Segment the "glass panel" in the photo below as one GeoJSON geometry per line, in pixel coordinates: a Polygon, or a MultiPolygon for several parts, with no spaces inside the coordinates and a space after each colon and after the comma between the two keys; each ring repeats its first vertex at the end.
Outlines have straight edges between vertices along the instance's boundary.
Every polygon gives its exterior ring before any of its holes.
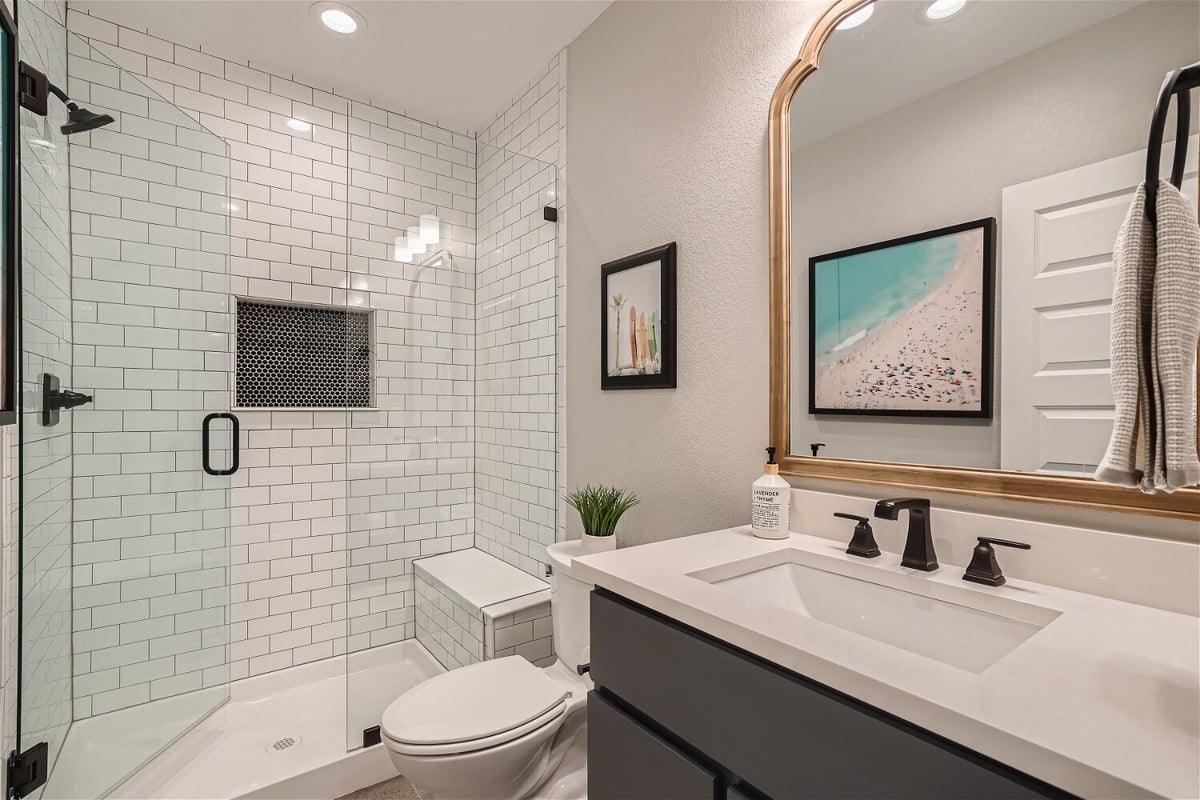
{"type": "MultiPolygon", "coordinates": [[[[22,356],[19,487],[20,632],[17,699],[18,749],[23,751],[42,741],[48,743],[51,766],[58,758],[72,720],[72,609],[71,602],[72,436],[73,418],[69,411],[54,428],[40,425],[41,378],[46,374],[56,375],[65,387],[73,387],[67,144],[56,123],[63,122],[62,105],[55,105],[52,119],[39,117],[24,109],[20,111],[22,322],[22,356]]],[[[31,66],[61,80],[66,73],[67,51],[65,26],[33,4],[25,1],[19,8],[19,53],[31,66]]]]}
{"type": "MultiPolygon", "coordinates": [[[[249,437],[244,462],[249,468],[234,497],[234,678],[288,675],[284,683],[268,680],[249,684],[252,697],[267,692],[261,707],[286,716],[298,692],[313,712],[293,719],[277,733],[304,736],[306,757],[312,759],[339,743],[344,710],[343,676],[335,670],[345,667],[345,480],[347,415],[343,388],[345,326],[361,335],[362,328],[341,313],[347,306],[346,251],[347,122],[345,100],[315,91],[312,104],[298,101],[271,106],[268,136],[272,160],[286,159],[286,189],[256,184],[258,167],[251,163],[249,180],[235,182],[238,243],[245,242],[245,257],[233,260],[234,291],[250,314],[239,325],[254,323],[253,303],[280,306],[308,322],[286,328],[289,339],[259,340],[268,352],[252,353],[256,342],[238,339],[239,351],[281,371],[298,349],[299,363],[313,369],[292,385],[323,384],[317,397],[273,387],[267,398],[256,391],[249,358],[235,360],[240,382],[237,412],[249,437]]],[[[275,776],[291,770],[286,758],[275,776]]],[[[238,702],[240,710],[256,707],[238,702]]]]}
{"type": "Polygon", "coordinates": [[[557,205],[557,170],[553,164],[485,145],[479,147],[478,190],[478,256],[476,282],[476,449],[476,546],[534,576],[544,576],[545,548],[556,540],[556,437],[557,225],[544,219],[543,207],[557,205]]]}
{"type": "Polygon", "coordinates": [[[18,197],[17,159],[19,154],[18,136],[19,120],[16,107],[16,86],[17,45],[15,24],[5,4],[0,10],[0,19],[3,29],[0,39],[0,143],[0,211],[3,217],[0,221],[0,425],[10,425],[16,422],[16,384],[17,366],[15,357],[19,333],[16,326],[17,295],[16,290],[19,267],[17,263],[17,244],[19,237],[15,231],[18,197]]]}
{"type": "MultiPolygon", "coordinates": [[[[22,50],[43,55],[42,69],[80,105],[116,118],[111,124],[63,137],[64,106],[52,97],[47,121],[22,112],[25,390],[22,413],[23,497],[21,747],[48,740],[52,757],[48,796],[101,797],[229,697],[229,477],[204,474],[200,434],[206,415],[230,409],[229,158],[225,143],[31,4],[22,6],[21,29],[42,46],[22,50]],[[44,424],[42,385],[46,373],[92,400],[44,424]]],[[[220,470],[231,460],[229,428],[213,425],[211,465],[220,470]]]]}
{"type": "Polygon", "coordinates": [[[347,746],[361,747],[365,729],[379,725],[383,710],[406,690],[441,671],[493,656],[485,611],[470,604],[474,587],[443,586],[414,573],[416,559],[476,547],[536,577],[543,575],[544,548],[555,539],[555,226],[543,219],[542,206],[554,203],[556,174],[552,165],[489,147],[438,128],[356,105],[351,112],[350,276],[376,317],[376,413],[351,415],[349,465],[347,746]],[[422,215],[438,217],[437,243],[418,241],[422,215]],[[369,170],[360,180],[379,180],[368,195],[356,181],[356,169],[369,170]]]}

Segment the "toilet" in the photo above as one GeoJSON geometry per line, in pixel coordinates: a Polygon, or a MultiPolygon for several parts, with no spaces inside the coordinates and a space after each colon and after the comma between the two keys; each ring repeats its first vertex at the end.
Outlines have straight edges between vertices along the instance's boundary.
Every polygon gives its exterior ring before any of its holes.
{"type": "Polygon", "coordinates": [[[574,793],[581,800],[586,792],[580,765],[583,741],[586,734],[586,695],[593,684],[576,669],[588,659],[590,585],[572,576],[572,558],[581,554],[579,541],[557,543],[547,548],[551,564],[551,614],[557,661],[543,669],[516,655],[482,662],[446,672],[409,690],[389,705],[381,719],[382,741],[398,771],[435,800],[497,800],[501,798],[527,798],[536,794],[568,800],[574,793]]]}

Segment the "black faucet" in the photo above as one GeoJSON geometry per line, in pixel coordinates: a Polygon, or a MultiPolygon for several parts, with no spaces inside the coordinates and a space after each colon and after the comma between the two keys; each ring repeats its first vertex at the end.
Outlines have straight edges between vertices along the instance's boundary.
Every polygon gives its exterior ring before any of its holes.
{"type": "Polygon", "coordinates": [[[938,568],[930,526],[930,500],[922,498],[894,498],[877,501],[874,513],[876,517],[889,520],[897,520],[901,510],[909,510],[909,524],[907,538],[902,557],[902,566],[925,571],[932,571],[938,568]]]}

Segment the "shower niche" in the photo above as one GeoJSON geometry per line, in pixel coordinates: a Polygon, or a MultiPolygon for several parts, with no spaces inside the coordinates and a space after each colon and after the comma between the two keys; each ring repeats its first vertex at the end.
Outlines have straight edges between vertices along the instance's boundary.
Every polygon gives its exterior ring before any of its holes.
{"type": "Polygon", "coordinates": [[[236,388],[235,403],[238,408],[270,408],[293,409],[318,408],[368,408],[372,406],[374,381],[373,312],[358,309],[285,304],[238,298],[236,302],[236,388]]]}

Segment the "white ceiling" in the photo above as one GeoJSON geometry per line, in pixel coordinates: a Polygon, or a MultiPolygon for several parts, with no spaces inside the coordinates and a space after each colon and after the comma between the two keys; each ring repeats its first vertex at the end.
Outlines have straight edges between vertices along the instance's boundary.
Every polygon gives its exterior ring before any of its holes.
{"type": "Polygon", "coordinates": [[[803,147],[1028,53],[1139,5],[1143,0],[970,0],[962,12],[939,23],[928,23],[923,17],[930,0],[888,0],[875,3],[875,12],[867,22],[853,29],[834,32],[824,47],[818,70],[799,87],[791,109],[791,149],[803,147]]]}
{"type": "Polygon", "coordinates": [[[71,7],[178,43],[201,47],[204,51],[325,88],[455,130],[476,132],[495,118],[541,69],[609,5],[610,0],[356,0],[345,3],[365,18],[367,27],[347,36],[328,31],[310,13],[311,0],[72,0],[71,7]]]}

